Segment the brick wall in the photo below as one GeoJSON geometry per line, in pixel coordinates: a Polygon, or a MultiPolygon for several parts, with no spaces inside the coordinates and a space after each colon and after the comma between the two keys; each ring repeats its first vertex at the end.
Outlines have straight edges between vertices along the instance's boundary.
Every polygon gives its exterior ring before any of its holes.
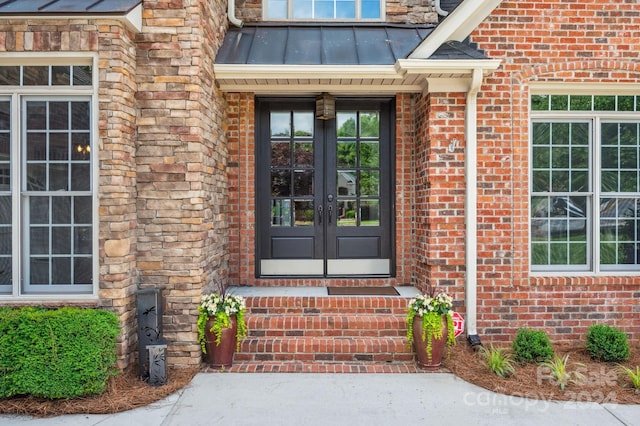
{"type": "Polygon", "coordinates": [[[185,1],[179,2],[146,2],[143,14],[145,29],[137,36],[138,90],[136,95],[138,108],[138,151],[137,155],[138,191],[138,267],[141,288],[162,288],[165,301],[164,337],[169,343],[169,364],[194,365],[201,361],[196,329],[197,307],[202,293],[211,291],[215,282],[226,280],[228,275],[227,236],[227,153],[224,123],[225,101],[214,85],[211,65],[226,27],[225,6],[220,2],[185,1]]]}
{"type": "Polygon", "coordinates": [[[411,284],[412,259],[413,219],[414,212],[413,201],[414,194],[413,185],[415,171],[412,165],[412,157],[414,132],[412,115],[413,101],[410,95],[397,95],[396,100],[395,177],[396,215],[396,276],[392,278],[368,279],[353,279],[277,278],[261,279],[255,277],[256,252],[255,171],[255,96],[251,93],[233,93],[227,95],[228,109],[229,165],[228,169],[229,187],[229,220],[230,282],[242,285],[269,286],[337,286],[406,285],[411,284]]]}
{"type": "Polygon", "coordinates": [[[465,239],[464,203],[465,197],[464,128],[465,102],[464,94],[431,93],[427,96],[416,96],[415,120],[416,124],[415,157],[416,178],[415,191],[415,245],[414,284],[424,292],[428,285],[443,290],[453,295],[456,302],[456,310],[461,310],[464,296],[465,256],[464,251],[465,239]],[[448,148],[454,139],[458,140],[452,153],[448,148]]]}
{"type": "Polygon", "coordinates": [[[640,276],[557,276],[553,274],[531,277],[529,273],[529,236],[528,219],[529,209],[528,116],[529,86],[531,82],[640,83],[640,65],[637,55],[640,50],[640,3],[633,1],[604,2],[591,0],[572,2],[542,0],[534,2],[506,1],[470,36],[489,57],[504,59],[502,67],[484,81],[479,98],[478,151],[478,229],[479,247],[478,258],[479,332],[491,340],[506,340],[511,338],[518,327],[527,325],[543,328],[557,339],[583,339],[587,327],[598,321],[618,325],[636,339],[640,336],[640,276]]]}

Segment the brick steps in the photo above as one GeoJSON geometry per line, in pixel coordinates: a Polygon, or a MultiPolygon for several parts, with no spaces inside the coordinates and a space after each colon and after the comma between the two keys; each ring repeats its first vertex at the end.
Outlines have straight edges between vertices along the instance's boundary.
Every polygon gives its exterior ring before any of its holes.
{"type": "Polygon", "coordinates": [[[405,339],[400,337],[374,338],[331,337],[278,337],[272,338],[267,337],[263,338],[247,338],[242,342],[240,351],[236,355],[235,360],[262,361],[341,361],[345,362],[360,361],[389,362],[394,361],[410,361],[413,357],[413,352],[407,344],[405,339]]]}
{"type": "Polygon", "coordinates": [[[405,315],[408,298],[403,296],[248,296],[246,320],[250,335],[241,342],[240,349],[235,355],[233,367],[227,371],[251,372],[416,372],[413,349],[407,344],[405,315]]]}
{"type": "Polygon", "coordinates": [[[290,314],[270,316],[253,314],[246,319],[250,337],[306,336],[324,337],[328,336],[341,337],[377,337],[404,336],[406,328],[406,322],[404,316],[392,315],[374,315],[370,314],[354,315],[335,315],[329,314],[307,315],[298,315],[290,314]]]}

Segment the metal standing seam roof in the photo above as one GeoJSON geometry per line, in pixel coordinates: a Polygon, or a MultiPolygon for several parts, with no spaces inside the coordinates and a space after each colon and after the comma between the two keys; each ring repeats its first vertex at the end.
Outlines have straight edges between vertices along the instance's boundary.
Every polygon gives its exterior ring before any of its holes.
{"type": "Polygon", "coordinates": [[[217,55],[216,63],[227,64],[268,64],[301,65],[375,65],[394,64],[397,60],[405,57],[420,43],[427,37],[434,27],[415,27],[382,25],[378,26],[348,25],[301,25],[269,25],[245,26],[241,28],[230,28],[217,55]]]}
{"type": "MultiPolygon", "coordinates": [[[[433,26],[426,27],[383,25],[295,25],[265,25],[245,26],[241,28],[230,28],[216,57],[216,64],[277,65],[394,65],[397,60],[406,58],[433,30],[433,26]]],[[[469,43],[455,42],[447,42],[428,59],[486,59],[483,53],[469,43]]]]}
{"type": "Polygon", "coordinates": [[[4,14],[8,15],[23,14],[96,14],[105,13],[103,14],[127,13],[143,2],[141,0],[0,0],[0,17],[4,14]]]}

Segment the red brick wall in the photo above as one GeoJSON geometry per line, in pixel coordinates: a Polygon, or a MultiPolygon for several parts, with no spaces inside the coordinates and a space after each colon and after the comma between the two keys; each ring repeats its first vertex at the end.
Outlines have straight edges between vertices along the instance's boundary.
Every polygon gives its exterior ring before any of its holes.
{"type": "Polygon", "coordinates": [[[415,227],[417,235],[415,243],[416,258],[414,274],[416,286],[424,291],[429,285],[446,291],[454,296],[458,311],[463,299],[465,265],[464,248],[465,240],[464,211],[465,189],[464,152],[464,129],[465,101],[464,94],[431,93],[427,96],[416,96],[416,127],[415,156],[416,178],[415,227]],[[449,151],[449,147],[456,139],[454,152],[449,151]]]}
{"type": "Polygon", "coordinates": [[[395,152],[396,182],[396,276],[392,278],[370,279],[316,279],[302,278],[280,279],[259,279],[255,277],[256,251],[255,230],[255,154],[254,95],[250,93],[233,93],[227,95],[228,109],[229,160],[228,176],[230,197],[229,201],[230,221],[229,239],[230,261],[230,280],[233,284],[263,286],[316,286],[339,285],[353,286],[386,285],[407,285],[411,283],[412,260],[413,218],[414,213],[413,202],[414,193],[413,189],[414,171],[412,164],[413,137],[414,135],[412,113],[413,101],[410,95],[398,95],[396,99],[396,148],[395,152]]]}
{"type": "Polygon", "coordinates": [[[479,245],[478,258],[479,332],[489,340],[509,340],[520,326],[541,327],[557,339],[583,339],[587,327],[597,322],[615,324],[637,339],[640,335],[640,276],[632,274],[619,276],[557,276],[551,273],[533,277],[529,273],[529,229],[528,225],[529,205],[529,123],[528,108],[530,84],[536,81],[594,83],[640,83],[640,63],[637,58],[640,47],[640,3],[633,1],[606,2],[591,0],[574,2],[543,0],[535,2],[519,1],[504,1],[470,37],[488,57],[504,59],[501,68],[485,80],[478,101],[478,231],[479,245]]]}

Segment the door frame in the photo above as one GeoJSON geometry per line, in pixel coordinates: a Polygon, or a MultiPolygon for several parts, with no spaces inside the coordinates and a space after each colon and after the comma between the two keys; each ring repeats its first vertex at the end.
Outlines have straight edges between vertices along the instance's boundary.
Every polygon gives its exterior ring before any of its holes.
{"type": "MultiPolygon", "coordinates": [[[[264,138],[269,129],[262,129],[261,115],[272,110],[274,105],[281,104],[315,105],[316,96],[277,97],[279,96],[255,96],[255,107],[254,149],[255,157],[254,181],[255,195],[255,277],[264,279],[281,278],[318,278],[327,279],[350,278],[392,278],[396,276],[396,179],[395,149],[396,141],[396,124],[395,97],[356,97],[352,96],[336,97],[336,105],[343,102],[347,102],[356,105],[358,110],[366,110],[366,102],[386,104],[384,108],[388,125],[386,129],[381,126],[381,131],[389,132],[386,136],[388,142],[386,150],[380,152],[380,159],[386,159],[386,164],[382,165],[388,172],[388,182],[380,181],[382,192],[382,185],[386,185],[386,189],[388,204],[388,221],[389,273],[377,274],[343,275],[326,275],[327,249],[325,255],[317,261],[323,262],[323,273],[306,273],[299,270],[304,265],[296,259],[286,259],[287,267],[280,272],[263,275],[261,271],[261,261],[270,259],[263,259],[262,254],[265,249],[260,247],[264,239],[259,236],[270,226],[270,222],[266,215],[260,214],[259,210],[266,201],[267,192],[259,189],[265,164],[261,162],[264,158],[264,138]]],[[[320,150],[324,154],[326,147],[327,136],[323,134],[318,142],[324,145],[320,150]]],[[[335,117],[334,125],[324,126],[325,130],[332,127],[335,131],[335,117]]],[[[326,231],[322,238],[328,237],[326,231]]],[[[321,163],[326,167],[324,159],[321,163]]],[[[310,260],[304,258],[303,263],[310,260]]],[[[327,170],[322,170],[323,175],[327,170]]]]}

